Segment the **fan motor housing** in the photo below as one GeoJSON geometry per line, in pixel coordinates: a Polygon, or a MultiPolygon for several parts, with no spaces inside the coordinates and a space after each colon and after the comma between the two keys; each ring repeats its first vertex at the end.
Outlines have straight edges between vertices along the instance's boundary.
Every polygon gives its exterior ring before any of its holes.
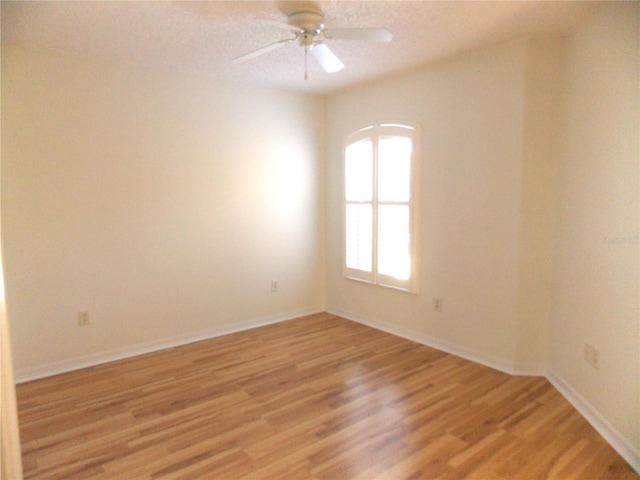
{"type": "Polygon", "coordinates": [[[324,16],[321,12],[308,10],[304,10],[302,11],[297,11],[293,12],[288,15],[288,22],[289,24],[309,33],[318,33],[324,26],[322,23],[324,16]]]}

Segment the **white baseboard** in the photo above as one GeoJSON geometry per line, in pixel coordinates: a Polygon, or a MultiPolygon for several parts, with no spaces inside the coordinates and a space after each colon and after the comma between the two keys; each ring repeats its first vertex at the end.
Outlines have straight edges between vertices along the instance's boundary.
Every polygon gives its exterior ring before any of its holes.
{"type": "Polygon", "coordinates": [[[203,331],[193,332],[171,337],[118,348],[81,357],[71,358],[41,366],[22,368],[16,370],[15,378],[17,383],[21,383],[98,365],[174,347],[208,339],[272,324],[312,314],[320,313],[324,310],[301,310],[283,313],[215,327],[203,331]]]}
{"type": "MultiPolygon", "coordinates": [[[[340,309],[328,308],[327,312],[344,318],[466,359],[512,375],[545,376],[549,381],[572,405],[635,470],[640,474],[640,452],[586,400],[558,375],[551,371],[543,371],[539,365],[518,365],[513,362],[437,338],[431,337],[423,333],[381,321],[367,319],[340,309]]],[[[19,369],[16,373],[16,382],[20,383],[135,356],[263,326],[321,312],[322,310],[296,311],[221,326],[210,329],[111,350],[78,358],[69,359],[43,366],[19,369]]]]}
{"type": "Polygon", "coordinates": [[[613,426],[583,397],[561,377],[550,370],[545,376],[548,380],[567,400],[629,464],[636,472],[640,474],[640,450],[634,448],[630,441],[613,426]]]}
{"type": "Polygon", "coordinates": [[[544,376],[544,368],[540,366],[530,365],[520,365],[508,360],[487,354],[483,352],[428,335],[420,332],[396,325],[377,320],[368,319],[344,310],[333,308],[329,308],[327,312],[371,327],[454,355],[495,369],[513,375],[544,376]]]}
{"type": "Polygon", "coordinates": [[[602,436],[629,464],[636,472],[640,473],[640,452],[587,401],[560,377],[538,365],[519,365],[504,359],[497,358],[478,351],[443,340],[431,337],[422,333],[380,321],[367,319],[343,310],[328,308],[327,312],[425,345],[507,373],[513,375],[524,375],[545,377],[566,399],[602,436]]]}

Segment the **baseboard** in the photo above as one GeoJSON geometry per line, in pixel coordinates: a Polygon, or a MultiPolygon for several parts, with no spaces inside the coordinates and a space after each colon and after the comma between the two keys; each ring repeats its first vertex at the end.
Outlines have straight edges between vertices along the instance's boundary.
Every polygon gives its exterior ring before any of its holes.
{"type": "Polygon", "coordinates": [[[550,371],[545,375],[549,381],[569,402],[628,463],[636,472],[640,474],[640,450],[636,449],[627,438],[623,435],[613,426],[583,397],[561,377],[550,371]]]}
{"type": "Polygon", "coordinates": [[[433,337],[420,332],[396,325],[377,320],[372,320],[341,309],[329,308],[327,312],[371,327],[451,354],[486,366],[512,375],[544,376],[544,370],[541,366],[525,365],[519,365],[511,361],[484,353],[443,339],[433,337]]]}
{"type": "MultiPolygon", "coordinates": [[[[558,375],[551,371],[540,374],[538,365],[521,365],[499,358],[409,329],[381,321],[368,319],[340,309],[326,308],[328,313],[443,351],[512,375],[525,375],[544,376],[629,464],[636,472],[640,473],[640,452],[586,400],[558,375]]],[[[307,315],[321,313],[323,310],[300,310],[221,326],[206,330],[120,348],[86,356],[57,362],[44,366],[20,369],[16,370],[16,383],[20,383],[140,355],[233,333],[281,322],[307,315]]]]}
{"type": "Polygon", "coordinates": [[[565,398],[629,464],[636,472],[640,473],[640,452],[587,401],[560,377],[538,365],[517,364],[506,360],[490,356],[484,353],[418,332],[381,321],[368,319],[340,309],[328,308],[327,312],[364,325],[423,344],[512,375],[525,375],[546,377],[549,381],[565,398]]]}
{"type": "Polygon", "coordinates": [[[15,375],[16,383],[21,383],[111,362],[191,343],[272,324],[322,312],[324,310],[299,310],[253,319],[232,324],[224,325],[201,331],[192,332],[172,337],[118,348],[86,356],[67,359],[41,366],[17,369],[15,375]]]}

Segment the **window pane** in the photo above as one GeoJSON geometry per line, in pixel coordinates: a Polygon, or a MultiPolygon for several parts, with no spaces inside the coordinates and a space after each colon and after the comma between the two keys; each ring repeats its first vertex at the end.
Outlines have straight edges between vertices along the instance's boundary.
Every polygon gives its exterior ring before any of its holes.
{"type": "Polygon", "coordinates": [[[346,206],[346,264],[347,268],[355,269],[370,272],[372,271],[372,205],[367,205],[352,204],[346,206]]]}
{"type": "Polygon", "coordinates": [[[346,199],[350,201],[370,201],[372,198],[373,186],[373,151],[371,139],[367,139],[348,145],[345,150],[345,187],[346,199]]]}
{"type": "Polygon", "coordinates": [[[405,205],[380,205],[378,211],[378,272],[381,274],[391,276],[398,279],[407,280],[410,276],[410,238],[409,207],[405,205]]]}
{"type": "Polygon", "coordinates": [[[410,195],[410,176],[411,154],[412,144],[411,139],[404,137],[385,136],[380,138],[379,142],[378,159],[378,197],[380,201],[409,201],[410,195]]]}

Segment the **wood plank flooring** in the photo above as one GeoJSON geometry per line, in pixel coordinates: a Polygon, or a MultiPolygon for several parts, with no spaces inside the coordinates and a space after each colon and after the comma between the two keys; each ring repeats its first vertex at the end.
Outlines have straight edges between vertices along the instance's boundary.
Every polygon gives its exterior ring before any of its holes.
{"type": "Polygon", "coordinates": [[[544,378],[514,377],[445,353],[324,313],[19,385],[17,389],[25,478],[96,479],[373,479],[639,479],[625,462],[544,378]]]}

